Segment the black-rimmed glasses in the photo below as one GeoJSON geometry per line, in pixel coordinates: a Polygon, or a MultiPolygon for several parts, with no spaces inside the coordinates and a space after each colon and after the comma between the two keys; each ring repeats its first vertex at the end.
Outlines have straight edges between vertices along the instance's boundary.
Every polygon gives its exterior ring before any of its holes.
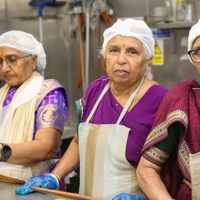
{"type": "Polygon", "coordinates": [[[188,53],[193,62],[198,63],[200,63],[200,49],[196,49],[188,51],[188,53]]]}
{"type": "Polygon", "coordinates": [[[24,58],[32,56],[31,54],[21,57],[17,57],[16,55],[9,55],[5,56],[5,59],[0,58],[0,67],[4,66],[3,65],[3,61],[5,61],[6,62],[8,66],[13,67],[11,66],[16,66],[18,58],[19,59],[24,58]]]}

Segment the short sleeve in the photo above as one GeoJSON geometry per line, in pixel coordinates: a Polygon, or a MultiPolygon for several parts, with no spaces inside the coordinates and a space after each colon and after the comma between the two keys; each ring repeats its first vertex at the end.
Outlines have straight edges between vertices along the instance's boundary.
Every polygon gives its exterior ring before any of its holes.
{"type": "Polygon", "coordinates": [[[143,153],[143,157],[144,157],[151,162],[159,166],[162,166],[166,161],[170,155],[173,150],[178,147],[180,136],[182,129],[181,123],[177,122],[169,126],[168,133],[169,133],[168,137],[148,149],[143,153]]]}
{"type": "Polygon", "coordinates": [[[182,128],[180,123],[178,122],[177,122],[170,125],[168,130],[169,136],[167,138],[160,142],[156,144],[158,147],[166,151],[171,152],[177,147],[178,147],[178,145],[179,141],[182,128]]]}
{"type": "Polygon", "coordinates": [[[42,128],[55,128],[63,132],[64,126],[67,119],[68,111],[67,112],[67,107],[65,99],[62,93],[62,89],[58,88],[60,89],[57,89],[48,93],[39,106],[35,114],[36,119],[35,121],[35,125],[36,131],[42,128]]]}

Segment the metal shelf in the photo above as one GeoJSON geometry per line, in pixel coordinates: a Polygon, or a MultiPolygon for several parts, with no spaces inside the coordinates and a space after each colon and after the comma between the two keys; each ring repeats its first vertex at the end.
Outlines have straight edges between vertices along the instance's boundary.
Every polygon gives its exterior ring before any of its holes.
{"type": "Polygon", "coordinates": [[[192,21],[194,22],[174,22],[170,23],[160,22],[154,23],[150,23],[147,25],[151,28],[160,29],[171,29],[171,44],[172,42],[171,49],[171,53],[175,53],[176,39],[176,31],[180,29],[190,29],[193,25],[197,23],[197,21],[192,21]]]}
{"type": "Polygon", "coordinates": [[[180,29],[191,28],[195,23],[196,25],[197,21],[192,21],[194,22],[179,22],[165,23],[166,22],[152,23],[151,23],[147,25],[151,28],[168,29],[180,29]]]}

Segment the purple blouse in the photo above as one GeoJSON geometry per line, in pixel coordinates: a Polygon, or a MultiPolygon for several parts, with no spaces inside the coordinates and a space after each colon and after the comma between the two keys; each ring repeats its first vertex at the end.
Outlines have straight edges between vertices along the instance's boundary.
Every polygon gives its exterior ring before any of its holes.
{"type": "MultiPolygon", "coordinates": [[[[66,121],[68,112],[67,111],[66,101],[63,94],[63,89],[59,88],[49,92],[45,97],[37,109],[35,113],[34,131],[33,136],[33,140],[35,139],[35,135],[37,131],[41,128],[48,127],[56,128],[62,132],[64,128],[64,124],[63,124],[61,119],[58,117],[57,118],[57,120],[53,120],[58,116],[62,116],[64,115],[65,122],[66,121]],[[49,106],[47,111],[47,106],[48,105],[49,106]],[[50,109],[52,111],[48,112],[50,109]]],[[[4,101],[3,106],[3,107],[10,104],[14,95],[19,87],[12,87],[8,92],[4,101]]]]}
{"type": "MultiPolygon", "coordinates": [[[[127,142],[126,153],[126,157],[129,162],[132,166],[136,168],[138,164],[138,159],[146,138],[150,131],[153,124],[155,118],[156,112],[160,103],[165,95],[169,89],[159,85],[153,85],[146,93],[137,103],[131,110],[126,113],[120,124],[130,128],[130,130],[127,142]]],[[[115,124],[117,121],[123,109],[123,108],[114,97],[109,89],[106,93],[102,99],[90,121],[90,123],[99,124],[115,124]]],[[[83,98],[76,102],[79,113],[79,118],[77,126],[78,126],[80,122],[85,122],[106,84],[110,81],[108,77],[104,76],[96,80],[88,87],[85,95],[83,98]]]]}

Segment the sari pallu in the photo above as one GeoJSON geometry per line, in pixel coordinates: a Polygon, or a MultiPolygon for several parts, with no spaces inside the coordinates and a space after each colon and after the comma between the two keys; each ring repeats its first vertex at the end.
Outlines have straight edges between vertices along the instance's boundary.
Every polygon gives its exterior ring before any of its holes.
{"type": "Polygon", "coordinates": [[[200,112],[199,114],[200,100],[200,87],[197,82],[193,79],[188,79],[178,83],[172,87],[163,99],[159,107],[155,120],[154,124],[145,142],[145,144],[141,153],[146,159],[160,166],[162,166],[161,177],[168,191],[173,198],[181,199],[188,199],[185,195],[191,196],[191,191],[185,183],[181,184],[183,177],[191,183],[190,163],[189,154],[195,154],[200,152],[200,137],[198,136],[199,132],[200,112]],[[162,150],[155,145],[169,136],[168,130],[169,126],[176,122],[180,122],[182,126],[182,130],[179,141],[178,150],[176,148],[172,153],[162,150]],[[181,194],[180,190],[185,191],[187,190],[187,194],[181,194]]]}
{"type": "MultiPolygon", "coordinates": [[[[9,143],[16,143],[29,141],[34,140],[36,131],[36,122],[39,130],[39,128],[51,127],[56,128],[62,132],[63,131],[65,120],[66,122],[67,113],[64,113],[64,107],[67,106],[67,97],[64,89],[56,80],[50,79],[52,80],[43,80],[41,87],[37,95],[36,94],[36,98],[33,110],[33,116],[35,116],[36,110],[40,113],[37,115],[41,117],[40,118],[35,120],[34,127],[34,131],[32,127],[31,132],[29,137],[24,136],[24,138],[19,141],[14,140],[9,143]],[[48,96],[48,94],[52,93],[53,90],[56,94],[57,90],[57,89],[61,90],[64,98],[63,97],[64,101],[62,105],[62,108],[56,109],[56,105],[50,104],[44,102],[44,100],[47,96],[46,100],[50,100],[51,96],[48,96]],[[60,110],[63,109],[62,115],[60,115],[60,110]],[[40,123],[45,123],[41,126],[40,123]]],[[[28,180],[37,173],[40,171],[38,170],[48,171],[52,169],[52,167],[51,167],[53,163],[58,162],[58,160],[61,156],[60,147],[60,145],[58,145],[54,153],[54,157],[55,159],[50,160],[41,162],[30,166],[14,165],[13,165],[6,163],[0,163],[0,168],[2,173],[3,166],[5,168],[6,168],[8,174],[6,175],[8,176],[16,178],[25,180],[27,181],[28,180]],[[11,168],[11,170],[7,170],[11,168]]],[[[10,102],[12,102],[13,97],[14,93],[13,93],[10,98],[10,102]]],[[[15,115],[16,111],[14,114],[14,118],[16,116],[15,115]]],[[[5,101],[4,100],[5,105],[7,105],[5,101]]],[[[17,90],[15,93],[19,90],[17,88],[17,90]]],[[[53,99],[57,101],[59,100],[55,99],[53,99]]],[[[21,120],[20,117],[19,120],[21,120]]]]}

